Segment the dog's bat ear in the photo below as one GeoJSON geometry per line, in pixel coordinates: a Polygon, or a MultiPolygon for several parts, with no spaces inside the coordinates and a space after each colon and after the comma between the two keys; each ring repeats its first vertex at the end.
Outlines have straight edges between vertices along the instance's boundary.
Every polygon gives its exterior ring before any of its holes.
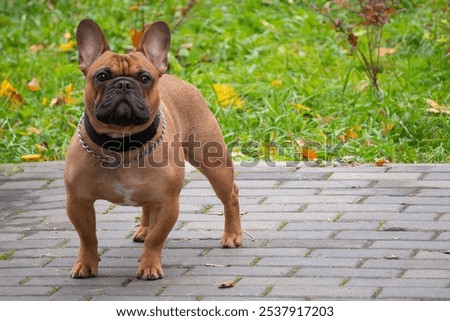
{"type": "Polygon", "coordinates": [[[83,19],[79,24],[77,28],[76,34],[76,38],[78,47],[79,55],[79,67],[84,74],[86,74],[87,70],[92,63],[105,52],[109,50],[109,46],[105,36],[103,32],[96,22],[92,20],[88,19],[83,19]]]}
{"type": "Polygon", "coordinates": [[[142,52],[152,63],[159,71],[161,75],[167,71],[169,66],[168,61],[168,52],[170,47],[171,39],[171,34],[170,30],[168,26],[165,22],[159,21],[152,24],[145,30],[140,42],[137,48],[137,50],[142,52]]]}

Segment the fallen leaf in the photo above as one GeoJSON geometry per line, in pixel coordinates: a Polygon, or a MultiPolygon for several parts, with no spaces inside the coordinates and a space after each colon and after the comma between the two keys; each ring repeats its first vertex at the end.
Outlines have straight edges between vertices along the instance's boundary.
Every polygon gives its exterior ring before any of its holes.
{"type": "Polygon", "coordinates": [[[21,158],[23,161],[30,162],[35,162],[40,160],[42,156],[39,154],[27,154],[29,155],[25,155],[21,156],[21,158]]]}
{"type": "Polygon", "coordinates": [[[26,84],[26,88],[31,91],[34,92],[40,90],[39,81],[35,76],[31,81],[26,84]]]}
{"type": "Polygon", "coordinates": [[[375,163],[375,165],[381,167],[379,166],[383,166],[386,162],[386,160],[384,159],[378,159],[375,163]]]}
{"type": "Polygon", "coordinates": [[[129,10],[132,11],[136,11],[140,8],[139,7],[138,5],[131,5],[130,7],[129,5],[129,10]]]}
{"type": "Polygon", "coordinates": [[[355,139],[359,138],[359,135],[355,132],[354,128],[350,128],[345,134],[345,137],[349,139],[355,139]]]}
{"type": "Polygon", "coordinates": [[[275,88],[279,88],[281,86],[282,82],[283,81],[279,80],[275,79],[277,80],[272,80],[271,82],[271,86],[275,88]]]}
{"type": "Polygon", "coordinates": [[[245,106],[245,102],[240,98],[238,94],[234,89],[234,88],[229,85],[225,84],[215,84],[214,83],[213,88],[217,96],[217,100],[214,102],[217,103],[223,108],[230,106],[237,109],[241,109],[245,106]]]}
{"type": "Polygon", "coordinates": [[[386,124],[382,123],[381,125],[383,130],[382,132],[384,136],[387,136],[392,129],[394,128],[394,124],[392,123],[386,124]]]}
{"type": "Polygon", "coordinates": [[[391,255],[383,257],[388,260],[398,260],[399,258],[399,257],[394,255],[391,255]]]}
{"type": "Polygon", "coordinates": [[[43,44],[33,44],[35,45],[31,45],[29,49],[32,54],[35,54],[40,51],[44,49],[45,47],[45,45],[43,44]]]}
{"type": "Polygon", "coordinates": [[[381,57],[388,56],[386,55],[391,55],[396,53],[396,48],[379,48],[378,51],[378,55],[381,57]]]}
{"type": "Polygon", "coordinates": [[[0,96],[3,96],[9,99],[11,103],[18,105],[22,105],[24,101],[22,97],[17,91],[11,84],[8,80],[5,79],[2,83],[0,87],[0,96]]]}
{"type": "Polygon", "coordinates": [[[28,127],[27,130],[30,134],[40,134],[41,132],[38,128],[32,127],[28,127]]]}
{"type": "Polygon", "coordinates": [[[318,158],[316,152],[313,150],[307,149],[303,149],[302,152],[302,156],[303,158],[307,158],[309,160],[314,160],[318,158]]]}
{"type": "Polygon", "coordinates": [[[69,41],[69,42],[65,44],[61,44],[59,45],[60,51],[65,52],[73,51],[76,45],[76,41],[72,40],[69,41]]]}
{"type": "Polygon", "coordinates": [[[295,107],[299,110],[310,111],[311,109],[311,108],[304,105],[300,103],[295,103],[294,106],[295,107]]]}
{"type": "Polygon", "coordinates": [[[229,288],[234,287],[234,282],[232,281],[226,281],[222,283],[217,287],[221,289],[225,288],[229,288]]]}
{"type": "Polygon", "coordinates": [[[230,264],[226,265],[218,264],[211,264],[209,263],[204,266],[211,267],[228,267],[232,266],[230,264]]]}
{"type": "Polygon", "coordinates": [[[69,32],[65,32],[63,36],[63,37],[65,40],[69,40],[71,38],[71,34],[69,32]]]}
{"type": "Polygon", "coordinates": [[[450,115],[450,107],[441,105],[435,101],[431,99],[426,99],[426,103],[432,108],[428,108],[426,111],[430,113],[441,114],[446,114],[450,115]]]}
{"type": "Polygon", "coordinates": [[[133,47],[137,48],[139,44],[141,39],[144,32],[144,29],[143,29],[139,31],[133,28],[130,32],[131,40],[133,47]]]}

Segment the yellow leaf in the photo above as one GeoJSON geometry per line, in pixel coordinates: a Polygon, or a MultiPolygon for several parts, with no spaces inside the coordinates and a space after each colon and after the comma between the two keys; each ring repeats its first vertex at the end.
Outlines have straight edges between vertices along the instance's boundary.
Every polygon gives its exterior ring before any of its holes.
{"type": "Polygon", "coordinates": [[[233,108],[240,109],[244,107],[245,106],[245,102],[240,98],[238,94],[234,89],[234,88],[229,85],[223,84],[214,84],[213,87],[215,92],[217,96],[217,100],[215,102],[219,104],[220,106],[224,108],[230,106],[233,108]]]}
{"type": "Polygon", "coordinates": [[[140,8],[139,7],[138,5],[131,5],[133,6],[129,6],[129,10],[132,11],[136,11],[140,8]]]}
{"type": "Polygon", "coordinates": [[[34,92],[40,90],[39,81],[35,76],[31,81],[26,84],[26,88],[31,91],[34,92]]]}
{"type": "Polygon", "coordinates": [[[48,102],[48,98],[47,97],[43,97],[42,100],[42,104],[43,106],[47,106],[48,102]]]}
{"type": "Polygon", "coordinates": [[[73,90],[73,86],[74,85],[70,84],[66,86],[65,89],[66,94],[71,94],[71,93],[73,90]]]}
{"type": "Polygon", "coordinates": [[[311,109],[311,108],[304,105],[300,103],[295,103],[294,105],[297,109],[306,111],[310,111],[311,109]]]}
{"type": "Polygon", "coordinates": [[[137,48],[143,35],[145,28],[145,26],[142,30],[138,31],[137,30],[133,28],[130,32],[131,40],[133,47],[137,48]]]}
{"type": "Polygon", "coordinates": [[[74,50],[74,49],[76,45],[76,41],[72,40],[71,39],[68,43],[64,44],[60,44],[60,46],[59,47],[62,52],[68,52],[74,50]]]}
{"type": "Polygon", "coordinates": [[[17,91],[11,84],[8,80],[5,79],[2,83],[0,87],[0,96],[2,96],[6,97],[13,103],[17,105],[21,105],[24,101],[22,97],[17,91]]]}
{"type": "Polygon", "coordinates": [[[271,82],[271,86],[275,88],[279,88],[281,86],[282,82],[281,80],[272,80],[271,82]]]}
{"type": "Polygon", "coordinates": [[[5,79],[2,83],[0,87],[0,96],[10,97],[9,96],[11,91],[16,91],[16,90],[9,82],[9,81],[5,79]]]}
{"type": "Polygon", "coordinates": [[[21,158],[23,161],[30,162],[35,162],[40,160],[42,156],[39,154],[27,154],[29,155],[25,155],[21,156],[21,158]]]}

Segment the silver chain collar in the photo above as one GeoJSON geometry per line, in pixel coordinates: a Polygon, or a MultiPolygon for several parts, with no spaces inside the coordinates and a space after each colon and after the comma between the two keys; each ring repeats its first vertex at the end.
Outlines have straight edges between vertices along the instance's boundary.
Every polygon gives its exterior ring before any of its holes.
{"type": "Polygon", "coordinates": [[[162,130],[161,134],[158,139],[151,143],[147,143],[148,147],[133,157],[123,162],[122,162],[114,157],[110,156],[101,155],[92,150],[83,138],[81,132],[82,123],[84,116],[84,112],[79,120],[77,132],[79,140],[83,148],[88,153],[94,157],[102,161],[101,165],[103,168],[114,169],[118,168],[121,165],[125,166],[141,158],[155,150],[161,143],[166,132],[166,121],[164,113],[161,106],[157,114],[161,117],[162,121],[162,130]]]}

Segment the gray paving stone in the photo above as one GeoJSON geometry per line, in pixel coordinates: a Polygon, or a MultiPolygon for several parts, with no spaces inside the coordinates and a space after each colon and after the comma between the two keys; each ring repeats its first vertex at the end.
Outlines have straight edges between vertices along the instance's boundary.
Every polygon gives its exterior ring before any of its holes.
{"type": "Polygon", "coordinates": [[[348,203],[348,204],[356,202],[361,198],[357,196],[341,196],[337,197],[333,196],[269,196],[262,204],[288,204],[292,203],[297,204],[325,204],[348,203]]]}
{"type": "Polygon", "coordinates": [[[349,212],[397,212],[402,209],[403,205],[397,204],[347,204],[312,204],[307,207],[303,212],[321,212],[328,211],[349,212]]]}
{"type": "Polygon", "coordinates": [[[438,172],[440,173],[429,173],[422,179],[425,180],[450,180],[450,172],[445,172],[447,173],[438,172]]]}
{"type": "Polygon", "coordinates": [[[381,268],[379,269],[388,268],[386,269],[398,268],[407,270],[418,269],[439,269],[450,270],[450,260],[437,260],[439,259],[431,260],[412,259],[410,260],[404,259],[394,260],[378,259],[374,260],[369,258],[362,266],[364,268],[381,268]]]}
{"type": "Polygon", "coordinates": [[[370,299],[376,290],[376,287],[342,287],[320,286],[309,287],[307,286],[274,286],[274,287],[269,294],[269,296],[274,297],[280,296],[281,297],[289,296],[298,297],[305,297],[313,299],[324,297],[328,298],[332,300],[345,299],[359,298],[364,299],[370,299]]]}
{"type": "Polygon", "coordinates": [[[369,231],[360,230],[362,231],[343,231],[338,233],[335,237],[335,239],[353,239],[376,240],[430,240],[435,234],[431,232],[407,232],[403,231],[397,232],[369,231]]]}
{"type": "Polygon", "coordinates": [[[354,258],[365,259],[374,258],[397,257],[403,259],[410,258],[413,253],[412,250],[373,249],[315,249],[310,255],[310,257],[325,257],[348,258],[354,258]]]}
{"type": "Polygon", "coordinates": [[[419,173],[365,173],[352,172],[348,173],[333,173],[327,180],[357,180],[361,179],[378,181],[385,180],[393,181],[391,180],[416,180],[422,175],[419,173]]]}
{"type": "Polygon", "coordinates": [[[6,190],[27,191],[35,189],[39,189],[47,185],[49,181],[45,180],[31,180],[27,181],[8,181],[4,183],[0,186],[0,191],[6,190]]]}
{"type": "Polygon", "coordinates": [[[311,277],[320,277],[324,276],[329,277],[352,278],[367,278],[365,277],[371,278],[375,277],[380,278],[385,278],[389,279],[398,277],[402,270],[400,269],[381,269],[359,268],[332,267],[313,268],[301,268],[294,276],[311,277]]]}
{"type": "Polygon", "coordinates": [[[408,278],[419,279],[450,279],[450,270],[433,269],[419,270],[421,269],[417,270],[410,270],[406,271],[402,277],[406,279],[408,278]]]}
{"type": "Polygon", "coordinates": [[[432,289],[424,287],[425,288],[409,287],[385,287],[377,298],[382,299],[404,299],[415,300],[419,299],[424,300],[447,300],[450,296],[450,288],[434,288],[432,289]]]}
{"type": "MultiPolygon", "coordinates": [[[[378,189],[372,188],[323,188],[319,195],[346,195],[377,196],[407,196],[411,194],[414,190],[413,188],[376,188],[378,189]]],[[[442,195],[431,195],[434,196],[444,196],[442,195]]]]}
{"type": "Polygon", "coordinates": [[[420,180],[416,180],[400,179],[398,180],[380,180],[375,184],[374,188],[437,188],[450,189],[450,181],[442,180],[432,180],[428,181],[420,180]]]}
{"type": "Polygon", "coordinates": [[[417,241],[413,240],[409,241],[399,240],[382,240],[380,241],[376,241],[369,247],[373,248],[396,249],[404,249],[427,250],[448,250],[448,242],[442,241],[417,241]]]}
{"type": "Polygon", "coordinates": [[[374,181],[367,179],[362,180],[350,180],[318,181],[285,181],[279,186],[282,188],[287,188],[285,189],[294,188],[296,189],[301,188],[343,188],[347,189],[366,188],[371,185],[374,181]]]}
{"type": "Polygon", "coordinates": [[[377,203],[382,204],[404,204],[413,205],[417,204],[426,205],[444,205],[450,207],[450,197],[420,197],[416,196],[412,197],[404,197],[382,196],[368,196],[364,201],[364,203],[377,204],[377,203]]]}
{"type": "MultiPolygon", "coordinates": [[[[385,279],[379,278],[351,278],[345,286],[354,287],[363,287],[367,286],[378,287],[393,287],[426,288],[430,288],[427,290],[431,291],[435,288],[448,288],[449,283],[448,279],[428,279],[412,278],[408,279],[400,278],[385,279]]],[[[412,292],[416,289],[411,289],[412,292]]]]}
{"type": "Polygon", "coordinates": [[[265,257],[257,263],[257,266],[297,266],[302,268],[305,267],[355,267],[359,263],[359,259],[355,258],[328,258],[316,257],[312,258],[296,257],[291,257],[285,258],[281,261],[276,257],[265,257]]]}

